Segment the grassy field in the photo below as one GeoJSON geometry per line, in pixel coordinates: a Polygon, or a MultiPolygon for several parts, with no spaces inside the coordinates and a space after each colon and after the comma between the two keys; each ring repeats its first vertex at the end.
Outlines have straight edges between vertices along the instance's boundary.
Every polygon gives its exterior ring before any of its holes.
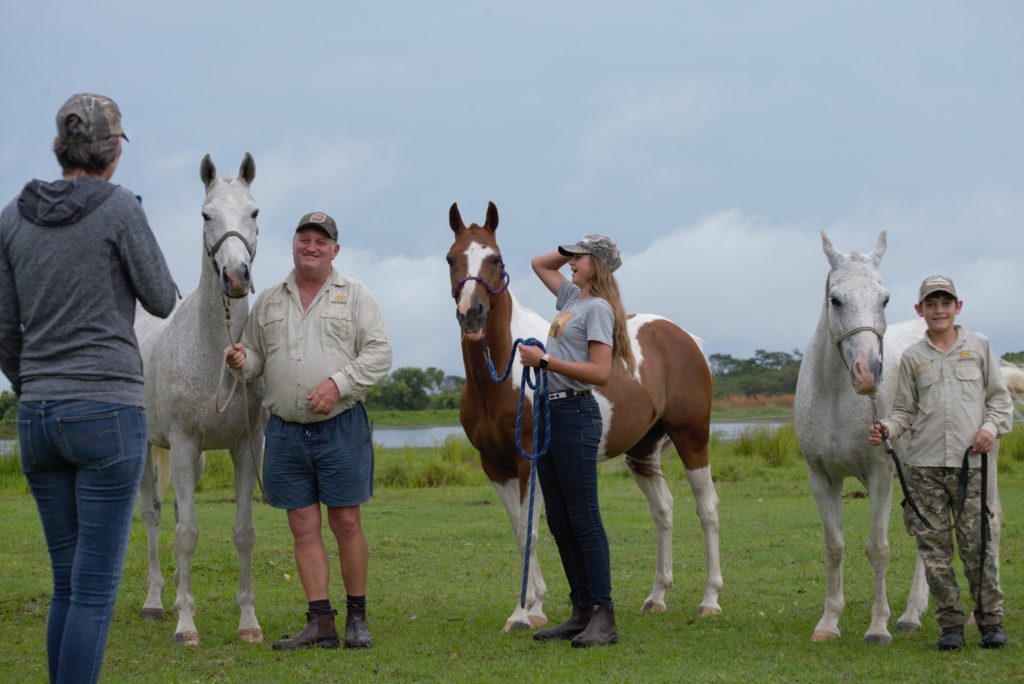
{"type": "MultiPolygon", "coordinates": [[[[1024,626],[1020,608],[1024,601],[1024,459],[1000,457],[1001,492],[1004,508],[1002,576],[1011,646],[996,653],[979,649],[973,629],[966,652],[942,655],[933,649],[938,629],[930,616],[918,635],[895,634],[891,646],[865,646],[871,599],[870,572],[864,553],[868,504],[858,483],[848,479],[843,503],[847,543],[846,606],[840,641],[813,645],[809,637],[821,611],[824,590],[819,520],[789,426],[778,431],[752,431],[741,440],[713,444],[713,468],[721,501],[722,616],[696,618],[704,580],[704,542],[679,460],[666,458],[666,474],[676,498],[674,583],[667,613],[647,616],[638,612],[653,576],[653,529],[645,500],[624,470],[613,463],[601,468],[602,509],[611,543],[614,590],[621,643],[613,647],[574,652],[566,643],[536,645],[527,633],[499,634],[519,592],[518,564],[506,514],[481,473],[473,450],[462,440],[451,439],[438,449],[379,450],[376,497],[363,511],[371,551],[370,620],[375,646],[367,651],[272,652],[268,644],[246,645],[235,639],[237,566],[230,533],[233,516],[227,457],[211,454],[199,508],[201,534],[193,573],[202,645],[190,650],[173,644],[174,615],[157,624],[137,616],[145,595],[145,532],[140,519],[135,523],[104,671],[105,682],[417,681],[716,681],[855,682],[1021,681],[1024,626]]],[[[0,501],[6,522],[0,530],[0,681],[42,681],[46,678],[44,636],[50,578],[38,517],[19,474],[6,466],[0,474],[0,501]]],[[[258,538],[255,564],[257,611],[268,641],[299,631],[305,606],[294,567],[285,515],[261,504],[255,510],[258,538]]],[[[903,608],[913,565],[913,545],[894,516],[889,587],[894,621],[903,608]]],[[[557,621],[567,613],[567,591],[553,544],[544,529],[539,551],[550,593],[546,610],[557,621]]],[[[167,505],[161,546],[168,585],[164,607],[173,603],[173,518],[167,505]]],[[[331,589],[336,600],[343,595],[335,558],[331,589]]]]}

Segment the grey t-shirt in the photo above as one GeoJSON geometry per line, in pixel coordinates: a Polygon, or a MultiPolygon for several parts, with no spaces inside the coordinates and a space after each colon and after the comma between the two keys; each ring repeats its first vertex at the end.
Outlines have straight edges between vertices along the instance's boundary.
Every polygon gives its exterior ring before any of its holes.
{"type": "MultiPolygon", "coordinates": [[[[553,357],[575,362],[589,361],[589,341],[596,341],[612,346],[614,317],[611,306],[603,299],[596,297],[580,298],[580,289],[567,278],[562,283],[557,294],[556,307],[558,311],[550,326],[546,349],[553,357]]],[[[589,384],[555,373],[549,373],[549,390],[553,392],[569,389],[582,391],[592,388],[589,384]]]]}

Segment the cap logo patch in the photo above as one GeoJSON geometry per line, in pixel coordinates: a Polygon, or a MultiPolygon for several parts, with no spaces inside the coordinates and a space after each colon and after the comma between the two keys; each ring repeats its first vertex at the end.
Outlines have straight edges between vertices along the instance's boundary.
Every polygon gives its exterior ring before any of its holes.
{"type": "Polygon", "coordinates": [[[313,212],[307,221],[317,223],[322,223],[326,221],[327,217],[325,213],[319,212],[313,212]]]}

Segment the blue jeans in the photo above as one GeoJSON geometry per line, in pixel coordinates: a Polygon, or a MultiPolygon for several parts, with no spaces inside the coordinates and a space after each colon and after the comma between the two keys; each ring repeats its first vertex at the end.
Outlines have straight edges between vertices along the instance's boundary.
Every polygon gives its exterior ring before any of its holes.
{"type": "Polygon", "coordinates": [[[47,648],[50,682],[96,682],[99,678],[115,601],[123,569],[134,504],[145,460],[147,428],[144,408],[78,400],[53,401],[28,401],[19,403],[17,419],[23,470],[36,500],[50,556],[53,575],[53,592],[47,628],[47,648]]]}
{"type": "Polygon", "coordinates": [[[612,607],[609,545],[599,510],[597,479],[597,454],[602,428],[602,420],[596,400],[592,395],[562,399],[551,402],[551,451],[537,461],[537,474],[543,493],[548,525],[557,546],[570,589],[570,598],[575,605],[585,607],[596,605],[612,607]]]}

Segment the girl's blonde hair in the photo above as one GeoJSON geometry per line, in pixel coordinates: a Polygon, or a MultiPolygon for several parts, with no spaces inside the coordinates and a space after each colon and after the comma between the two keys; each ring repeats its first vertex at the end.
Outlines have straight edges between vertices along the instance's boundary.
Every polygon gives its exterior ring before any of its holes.
{"type": "Polygon", "coordinates": [[[613,331],[613,372],[624,371],[630,376],[636,375],[636,364],[627,330],[627,319],[617,282],[610,268],[591,254],[590,259],[593,266],[592,276],[589,285],[589,293],[604,300],[611,306],[614,318],[613,331]]]}

